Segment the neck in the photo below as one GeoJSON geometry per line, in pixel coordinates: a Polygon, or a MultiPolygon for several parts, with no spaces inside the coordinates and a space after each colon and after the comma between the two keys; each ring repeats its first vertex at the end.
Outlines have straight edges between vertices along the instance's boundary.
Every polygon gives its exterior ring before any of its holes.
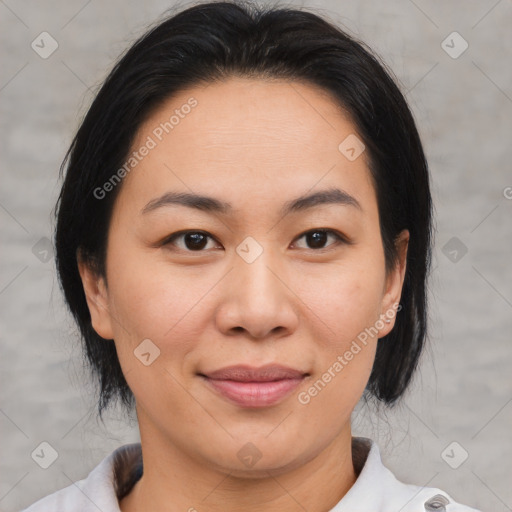
{"type": "Polygon", "coordinates": [[[268,512],[295,512],[300,509],[312,512],[329,510],[335,506],[354,484],[357,478],[352,461],[351,431],[349,425],[334,440],[312,459],[290,470],[266,471],[253,478],[249,476],[235,476],[227,469],[209,467],[170,442],[159,437],[158,433],[141,431],[144,472],[129,494],[120,502],[121,512],[132,512],[145,510],[173,512],[177,511],[200,512],[237,512],[241,510],[252,512],[264,510],[268,512]]]}

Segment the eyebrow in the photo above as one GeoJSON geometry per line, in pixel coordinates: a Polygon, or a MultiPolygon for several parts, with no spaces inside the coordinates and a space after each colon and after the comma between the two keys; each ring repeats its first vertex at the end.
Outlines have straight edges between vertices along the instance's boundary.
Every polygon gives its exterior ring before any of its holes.
{"type": "MultiPolygon", "coordinates": [[[[203,211],[227,215],[233,211],[232,205],[216,198],[192,193],[172,192],[172,191],[152,200],[142,209],[142,213],[144,214],[166,206],[179,205],[203,211]]],[[[318,206],[328,204],[335,204],[351,206],[362,211],[362,207],[355,197],[340,189],[335,188],[325,190],[302,196],[286,202],[281,209],[280,214],[284,216],[294,212],[303,211],[318,206]]]]}

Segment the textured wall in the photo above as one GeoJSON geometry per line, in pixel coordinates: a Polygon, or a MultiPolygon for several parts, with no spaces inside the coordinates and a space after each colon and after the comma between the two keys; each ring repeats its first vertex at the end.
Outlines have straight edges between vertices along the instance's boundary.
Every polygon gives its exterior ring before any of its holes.
{"type": "MultiPolygon", "coordinates": [[[[512,5],[510,0],[431,2],[417,0],[369,1],[324,1],[290,2],[322,13],[367,42],[393,68],[414,111],[430,163],[437,217],[437,233],[431,294],[431,341],[412,389],[401,407],[379,418],[363,407],[354,413],[354,433],[377,439],[385,461],[401,480],[444,489],[459,501],[490,511],[512,510],[512,377],[512,264],[512,150],[512,5]]],[[[161,0],[101,2],[97,0],[21,2],[1,0],[3,65],[0,81],[2,178],[0,196],[0,218],[2,234],[2,261],[0,277],[1,349],[1,385],[0,398],[1,456],[0,510],[10,512],[85,476],[102,457],[121,444],[138,440],[135,423],[128,425],[120,414],[112,413],[104,426],[96,420],[91,386],[82,367],[76,333],[61,303],[50,242],[53,225],[51,213],[59,188],[58,168],[80,119],[114,59],[151,22],[175,3],[161,0]],[[59,457],[47,470],[38,466],[30,454],[44,441],[50,443],[59,457]]]]}

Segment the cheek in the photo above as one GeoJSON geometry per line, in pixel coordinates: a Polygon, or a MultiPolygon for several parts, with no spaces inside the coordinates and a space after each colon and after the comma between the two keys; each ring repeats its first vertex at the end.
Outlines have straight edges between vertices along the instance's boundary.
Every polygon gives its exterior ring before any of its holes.
{"type": "Polygon", "coordinates": [[[171,402],[174,414],[188,416],[187,409],[190,405],[190,397],[182,386],[184,368],[188,361],[189,354],[193,354],[204,330],[204,326],[200,320],[209,314],[203,309],[208,306],[202,299],[218,280],[200,278],[200,274],[183,269],[171,271],[169,265],[149,263],[146,258],[117,260],[109,285],[109,294],[111,310],[114,320],[114,337],[119,360],[128,384],[136,397],[138,404],[147,409],[171,402]]]}
{"type": "Polygon", "coordinates": [[[194,339],[198,339],[201,327],[197,321],[198,314],[205,315],[203,298],[212,287],[216,280],[202,278],[199,269],[187,268],[172,269],[170,265],[161,262],[149,261],[143,254],[138,257],[134,256],[117,259],[115,268],[112,268],[112,277],[109,281],[109,296],[112,315],[115,319],[114,324],[115,337],[120,346],[120,351],[133,349],[145,339],[150,339],[162,350],[170,350],[174,353],[185,353],[192,349],[194,339]]]}
{"type": "Polygon", "coordinates": [[[335,435],[339,431],[340,427],[350,421],[351,414],[362,396],[370,375],[375,355],[376,341],[364,345],[358,342],[358,347],[351,345],[346,351],[340,352],[329,359],[328,364],[324,365],[321,370],[297,395],[300,410],[305,422],[321,423],[321,428],[326,436],[335,435]],[[351,353],[350,360],[346,356],[351,353]]]}
{"type": "Polygon", "coordinates": [[[363,255],[357,258],[348,259],[341,263],[326,267],[315,272],[301,272],[299,296],[304,303],[314,314],[309,313],[310,318],[317,318],[316,322],[322,329],[323,336],[319,338],[323,343],[325,348],[331,347],[334,351],[341,350],[367,328],[375,324],[380,315],[384,274],[376,263],[363,255]]]}
{"type": "Polygon", "coordinates": [[[315,275],[310,274],[306,280],[302,279],[301,298],[314,314],[309,313],[309,318],[313,319],[312,334],[316,344],[316,376],[302,389],[305,393],[299,402],[307,405],[307,414],[314,416],[319,413],[326,419],[330,417],[334,429],[341,416],[349,414],[360,398],[368,381],[373,365],[378,339],[375,326],[380,317],[384,269],[370,251],[366,257],[364,253],[359,253],[357,258],[348,258],[341,264],[315,275]]]}
{"type": "Polygon", "coordinates": [[[313,330],[316,347],[315,373],[298,396],[298,402],[304,407],[303,412],[312,421],[316,418],[321,418],[323,428],[335,433],[339,426],[349,420],[351,413],[364,391],[373,367],[378,340],[374,329],[380,313],[381,285],[381,273],[374,270],[361,268],[357,265],[343,268],[318,283],[322,293],[312,293],[304,299],[318,317],[313,330]]]}

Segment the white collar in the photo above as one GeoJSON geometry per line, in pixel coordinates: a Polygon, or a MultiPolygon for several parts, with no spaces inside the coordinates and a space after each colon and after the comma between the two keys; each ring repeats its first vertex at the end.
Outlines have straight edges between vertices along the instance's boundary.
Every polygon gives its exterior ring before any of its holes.
{"type": "MultiPolygon", "coordinates": [[[[446,493],[440,489],[423,487],[404,483],[396,479],[392,472],[382,464],[378,446],[373,440],[363,437],[352,437],[352,446],[354,466],[359,474],[355,483],[344,497],[328,512],[482,512],[456,502],[446,493]]],[[[37,502],[22,512],[45,512],[49,510],[59,510],[87,512],[120,512],[119,503],[117,494],[122,486],[133,480],[134,470],[141,465],[142,457],[140,442],[122,446],[106,457],[92,470],[87,478],[48,496],[37,502]]]]}
{"type": "Polygon", "coordinates": [[[378,445],[373,440],[363,437],[352,437],[353,460],[356,472],[361,465],[361,461],[364,464],[354,484],[336,506],[328,512],[443,512],[482,512],[456,502],[445,492],[437,488],[424,487],[401,482],[394,475],[382,462],[378,445]]]}

